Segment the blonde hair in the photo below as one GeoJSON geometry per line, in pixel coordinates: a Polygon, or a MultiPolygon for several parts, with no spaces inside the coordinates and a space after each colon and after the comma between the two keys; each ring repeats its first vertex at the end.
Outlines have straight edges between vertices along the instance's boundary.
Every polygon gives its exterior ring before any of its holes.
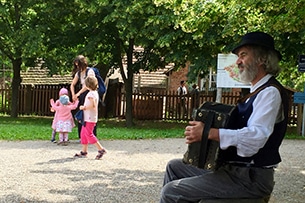
{"type": "Polygon", "coordinates": [[[85,80],[85,83],[86,87],[92,90],[97,90],[98,86],[98,81],[96,77],[94,76],[87,76],[85,80]]]}

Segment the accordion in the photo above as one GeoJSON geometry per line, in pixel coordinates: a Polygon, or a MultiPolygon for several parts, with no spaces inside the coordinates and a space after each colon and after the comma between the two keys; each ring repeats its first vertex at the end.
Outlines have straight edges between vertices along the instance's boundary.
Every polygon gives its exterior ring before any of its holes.
{"type": "Polygon", "coordinates": [[[209,140],[208,136],[210,128],[217,128],[236,129],[236,125],[238,113],[237,106],[233,105],[228,105],[215,102],[204,102],[194,113],[194,120],[204,122],[205,125],[203,130],[202,137],[201,141],[189,144],[188,148],[183,157],[183,162],[186,164],[190,164],[196,167],[211,170],[216,170],[220,163],[219,157],[219,142],[213,140],[209,140]]]}

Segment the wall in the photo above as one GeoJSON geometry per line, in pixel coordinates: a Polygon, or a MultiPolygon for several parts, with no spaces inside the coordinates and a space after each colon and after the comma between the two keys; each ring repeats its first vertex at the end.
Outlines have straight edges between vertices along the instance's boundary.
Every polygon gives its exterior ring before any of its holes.
{"type": "MultiPolygon", "coordinates": [[[[187,66],[176,71],[171,71],[169,75],[169,85],[168,90],[171,91],[177,91],[177,89],[180,85],[180,81],[182,80],[187,81],[187,79],[188,69],[189,65],[185,65],[187,66]]],[[[189,88],[188,85],[190,84],[186,84],[186,88],[188,89],[189,88]]]]}

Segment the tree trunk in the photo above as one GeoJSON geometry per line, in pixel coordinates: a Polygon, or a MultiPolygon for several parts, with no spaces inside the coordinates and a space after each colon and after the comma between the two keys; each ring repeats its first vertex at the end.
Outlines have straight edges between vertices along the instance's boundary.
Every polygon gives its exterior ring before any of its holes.
{"type": "MultiPolygon", "coordinates": [[[[132,90],[133,80],[133,76],[127,78],[125,85],[126,97],[126,127],[132,127],[134,125],[133,120],[133,114],[132,97],[132,90]]],[[[128,75],[130,75],[129,73],[128,75]]]]}
{"type": "Polygon", "coordinates": [[[130,39],[127,53],[127,76],[125,85],[126,95],[126,125],[127,127],[131,127],[134,125],[133,120],[133,116],[132,112],[133,112],[132,100],[133,82],[133,73],[134,75],[133,66],[133,60],[132,62],[133,56],[133,52],[134,40],[132,39],[130,39]]]}
{"type": "Polygon", "coordinates": [[[12,94],[11,111],[11,117],[15,118],[18,117],[19,109],[18,110],[19,102],[19,88],[21,81],[20,72],[21,68],[22,60],[21,58],[17,58],[19,59],[12,60],[13,68],[13,73],[12,90],[12,94]]]}
{"type": "Polygon", "coordinates": [[[125,71],[123,67],[121,55],[121,41],[119,40],[116,41],[117,52],[114,57],[117,58],[119,68],[124,82],[126,97],[126,114],[125,112],[126,118],[126,127],[131,127],[134,125],[133,120],[133,110],[132,101],[133,81],[133,73],[134,73],[133,69],[133,65],[132,61],[133,57],[133,52],[134,40],[130,38],[128,47],[126,51],[127,59],[127,72],[125,75],[125,71]]]}

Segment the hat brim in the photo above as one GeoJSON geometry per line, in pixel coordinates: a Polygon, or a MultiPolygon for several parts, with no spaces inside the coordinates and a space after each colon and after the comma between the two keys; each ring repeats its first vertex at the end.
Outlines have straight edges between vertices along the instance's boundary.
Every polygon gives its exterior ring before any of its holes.
{"type": "Polygon", "coordinates": [[[232,50],[232,53],[237,54],[238,49],[239,49],[244,46],[251,45],[261,46],[273,51],[278,55],[279,60],[283,59],[282,58],[282,55],[281,54],[278,50],[274,49],[269,49],[271,48],[265,45],[266,44],[255,43],[248,41],[250,42],[244,41],[232,50]]]}

